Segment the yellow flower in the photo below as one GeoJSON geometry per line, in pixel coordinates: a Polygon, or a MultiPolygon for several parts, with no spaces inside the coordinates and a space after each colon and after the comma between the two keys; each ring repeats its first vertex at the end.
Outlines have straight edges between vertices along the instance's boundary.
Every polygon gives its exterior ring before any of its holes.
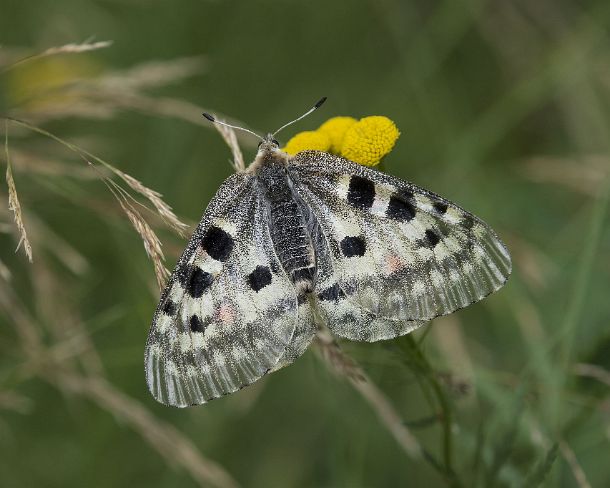
{"type": "Polygon", "coordinates": [[[328,152],[331,144],[329,136],[324,133],[316,131],[305,131],[297,134],[291,138],[283,149],[287,154],[294,155],[305,150],[318,150],[328,152]]]}
{"type": "Polygon", "coordinates": [[[353,161],[366,166],[374,166],[378,164],[384,156],[391,151],[400,134],[394,122],[384,116],[369,116],[362,119],[348,129],[345,135],[341,151],[342,156],[353,161]]]}
{"type": "Polygon", "coordinates": [[[357,123],[356,118],[345,116],[337,116],[328,120],[317,129],[318,131],[327,134],[330,140],[330,152],[336,154],[340,154],[345,134],[350,127],[357,123]]]}

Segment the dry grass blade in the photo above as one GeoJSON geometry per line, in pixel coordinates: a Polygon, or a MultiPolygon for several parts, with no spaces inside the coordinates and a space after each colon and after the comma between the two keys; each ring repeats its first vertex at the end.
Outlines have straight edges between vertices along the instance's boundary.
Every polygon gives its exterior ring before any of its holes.
{"type": "Polygon", "coordinates": [[[203,57],[196,56],[160,61],[152,61],[139,64],[129,69],[112,73],[102,77],[92,84],[103,89],[118,92],[123,92],[154,88],[174,83],[202,72],[205,66],[203,57]]]}
{"type": "Polygon", "coordinates": [[[233,158],[232,164],[236,172],[243,172],[246,168],[242,152],[241,152],[234,129],[220,124],[213,124],[231,150],[233,158]]]}
{"type": "Polygon", "coordinates": [[[610,160],[602,156],[590,155],[577,161],[573,160],[544,157],[537,157],[527,160],[523,167],[523,173],[526,178],[539,183],[556,184],[586,195],[596,197],[610,173],[610,160]]]}
{"type": "Polygon", "coordinates": [[[316,337],[317,350],[325,361],[336,373],[347,378],[353,386],[370,405],[374,410],[382,423],[396,440],[406,454],[413,459],[422,459],[422,449],[418,441],[405,425],[403,420],[391,403],[387,398],[354,361],[344,353],[340,349],[330,335],[321,331],[316,337]]]}
{"type": "Polygon", "coordinates": [[[2,260],[0,260],[0,276],[4,281],[8,282],[11,280],[12,276],[10,271],[7,266],[6,266],[2,260]]]}
{"type": "Polygon", "coordinates": [[[591,488],[586,475],[576,457],[575,453],[565,441],[561,440],[559,442],[559,448],[562,455],[570,467],[579,488],[591,488]]]}
{"type": "Polygon", "coordinates": [[[243,172],[246,168],[244,158],[238,143],[236,135],[234,129],[229,127],[218,124],[214,124],[214,126],[218,131],[221,135],[231,150],[233,158],[232,165],[236,172],[243,172]]]}
{"type": "Polygon", "coordinates": [[[593,378],[610,387],[610,371],[607,370],[599,366],[592,364],[583,363],[579,363],[574,366],[575,375],[576,374],[580,376],[593,378]]]}
{"type": "Polygon", "coordinates": [[[13,212],[16,225],[19,232],[20,238],[16,251],[17,251],[22,244],[29,261],[32,262],[32,249],[27,234],[23,220],[22,212],[13,178],[8,146],[8,127],[5,123],[5,154],[7,167],[6,174],[6,179],[8,187],[9,197],[9,209],[13,212]]]}
{"type": "MultiPolygon", "coordinates": [[[[78,146],[67,141],[45,130],[21,120],[15,119],[11,117],[7,117],[6,119],[52,139],[67,147],[76,153],[86,162],[95,169],[96,163],[101,165],[113,173],[118,176],[134,190],[149,200],[155,208],[159,216],[182,237],[184,230],[189,226],[181,222],[166,203],[161,199],[161,194],[145,186],[136,179],[125,173],[104,160],[92,154],[78,146]]],[[[106,178],[101,174],[102,179],[106,178]]]]}
{"type": "Polygon", "coordinates": [[[11,64],[0,70],[0,73],[5,72],[21,64],[38,58],[62,54],[71,54],[87,52],[108,47],[112,44],[112,41],[99,41],[97,42],[84,42],[79,44],[75,43],[71,43],[59,46],[49,48],[44,51],[23,58],[11,64]]]}
{"type": "Polygon", "coordinates": [[[49,48],[41,53],[40,56],[46,56],[67,53],[79,53],[91,51],[100,49],[108,47],[112,45],[112,41],[100,41],[96,42],[84,42],[79,44],[73,43],[66,44],[62,46],[54,47],[49,48]]]}
{"type": "Polygon", "coordinates": [[[126,203],[119,199],[122,208],[135,229],[141,237],[144,243],[145,251],[154,264],[155,274],[159,288],[162,290],[169,275],[169,272],[163,263],[164,257],[161,247],[161,243],[157,236],[152,229],[139,213],[132,208],[128,208],[126,203]]]}
{"type": "Polygon", "coordinates": [[[100,377],[86,377],[79,375],[60,373],[51,377],[51,381],[57,381],[61,387],[78,394],[85,396],[129,425],[135,430],[156,450],[167,460],[186,469],[193,478],[202,486],[213,486],[221,488],[234,488],[238,486],[236,481],[219,465],[211,460],[205,459],[191,442],[172,426],[161,421],[135,400],[120,392],[104,379],[100,377]]]}
{"type": "Polygon", "coordinates": [[[171,207],[164,202],[161,194],[143,185],[141,182],[120,170],[106,161],[94,155],[78,146],[58,137],[53,134],[38,127],[23,121],[9,117],[8,120],[21,125],[31,130],[46,136],[58,142],[73,151],[98,172],[99,176],[103,179],[111,181],[99,172],[96,167],[96,163],[104,167],[119,177],[135,191],[149,200],[155,208],[159,216],[180,235],[184,236],[183,232],[189,226],[179,220],[172,210],[171,207]]]}
{"type": "MultiPolygon", "coordinates": [[[[6,317],[10,318],[16,329],[23,352],[28,360],[23,366],[22,377],[37,376],[65,391],[71,392],[87,398],[132,428],[154,449],[168,462],[185,469],[200,486],[212,486],[220,488],[235,488],[239,485],[224,468],[217,463],[204,457],[190,440],[172,426],[160,420],[138,402],[115,388],[100,374],[87,375],[79,373],[60,357],[42,341],[41,328],[23,307],[13,290],[0,280],[0,308],[6,317]]],[[[0,395],[0,408],[7,395],[0,395]]],[[[15,405],[14,399],[9,398],[11,404],[15,405]]]]}
{"type": "Polygon", "coordinates": [[[162,200],[162,195],[159,193],[143,185],[140,181],[129,175],[106,163],[105,164],[110,170],[118,176],[134,190],[148,199],[156,209],[159,216],[175,230],[180,236],[184,237],[184,230],[188,228],[188,225],[180,221],[176,215],[173,212],[170,206],[162,200]]]}
{"type": "Polygon", "coordinates": [[[97,172],[100,178],[115,197],[135,229],[143,240],[146,252],[153,262],[158,286],[162,288],[169,274],[163,263],[164,257],[161,247],[161,243],[156,234],[132,203],[150,209],[136,200],[131,194],[111,179],[100,173],[97,163],[118,176],[134,190],[147,198],[154,206],[158,215],[181,235],[183,230],[188,226],[180,221],[162,199],[160,194],[142,185],[139,181],[114,167],[109,163],[93,155],[87,151],[40,128],[20,120],[9,118],[8,119],[56,141],[67,147],[76,153],[97,172]]]}
{"type": "Polygon", "coordinates": [[[13,157],[13,169],[16,174],[22,173],[37,174],[45,177],[52,176],[59,176],[82,180],[94,180],[98,176],[91,172],[89,167],[77,167],[75,168],[73,164],[67,163],[51,157],[46,152],[40,155],[33,151],[20,149],[16,147],[14,134],[12,134],[12,142],[11,153],[13,157]]]}

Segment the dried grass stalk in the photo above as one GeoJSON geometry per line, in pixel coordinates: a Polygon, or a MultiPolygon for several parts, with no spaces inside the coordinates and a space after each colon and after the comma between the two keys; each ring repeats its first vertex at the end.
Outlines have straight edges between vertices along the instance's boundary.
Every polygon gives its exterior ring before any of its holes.
{"type": "Polygon", "coordinates": [[[592,488],[583,469],[578,461],[574,452],[568,444],[565,441],[561,440],[559,442],[559,448],[562,455],[570,467],[577,484],[579,488],[592,488]]]}
{"type": "Polygon", "coordinates": [[[20,239],[15,252],[17,252],[22,244],[29,261],[32,262],[32,249],[27,234],[23,220],[22,212],[18,197],[16,188],[13,177],[8,147],[8,127],[5,123],[5,154],[7,167],[6,174],[6,178],[9,195],[9,209],[13,212],[15,221],[20,237],[20,239]]]}
{"type": "Polygon", "coordinates": [[[610,174],[610,161],[607,157],[591,155],[577,160],[546,157],[535,157],[525,161],[522,172],[527,179],[540,183],[559,185],[588,196],[597,197],[605,182],[610,174]]]}
{"type": "Polygon", "coordinates": [[[141,237],[147,254],[154,264],[155,274],[159,288],[163,289],[166,281],[170,274],[162,262],[165,260],[161,247],[161,243],[154,231],[142,217],[140,213],[127,207],[124,202],[119,200],[122,208],[135,229],[141,237]]]}
{"type": "Polygon", "coordinates": [[[162,289],[169,274],[163,263],[164,259],[160,241],[155,233],[133,204],[139,205],[146,209],[151,210],[136,200],[130,193],[111,179],[100,172],[100,165],[119,177],[132,189],[148,199],[153,205],[158,215],[181,235],[183,235],[183,230],[188,227],[177,218],[170,208],[162,199],[160,194],[144,186],[141,182],[87,151],[40,128],[26,122],[11,118],[7,119],[56,141],[78,154],[89,166],[93,168],[115,197],[135,229],[142,238],[146,252],[153,262],[158,285],[162,289]]]}
{"type": "Polygon", "coordinates": [[[234,129],[220,124],[214,124],[214,126],[221,135],[231,150],[233,158],[232,165],[236,172],[243,172],[246,168],[242,152],[241,152],[234,129]]]}
{"type": "Polygon", "coordinates": [[[607,370],[599,366],[592,364],[583,363],[579,363],[574,366],[574,373],[580,376],[592,378],[597,380],[609,387],[610,387],[610,371],[607,370]]]}
{"type": "Polygon", "coordinates": [[[139,181],[133,177],[123,172],[111,164],[76,145],[65,140],[49,132],[26,122],[12,118],[7,119],[12,121],[50,138],[69,148],[81,157],[88,165],[96,170],[101,179],[109,182],[124,194],[128,194],[121,189],[113,182],[102,174],[100,174],[96,164],[99,164],[119,177],[135,191],[145,197],[152,203],[160,217],[181,236],[184,236],[183,232],[189,226],[179,220],[172,210],[171,207],[164,202],[161,194],[145,186],[139,181]]]}
{"type": "Polygon", "coordinates": [[[117,175],[134,190],[149,200],[155,208],[160,217],[173,228],[180,236],[184,237],[184,232],[189,226],[179,220],[177,216],[173,212],[170,206],[163,201],[161,194],[145,186],[138,180],[133,177],[106,163],[107,167],[114,173],[117,175]]]}
{"type": "MultiPolygon", "coordinates": [[[[132,428],[169,463],[183,467],[200,486],[212,486],[220,488],[235,488],[239,485],[221,465],[204,457],[190,440],[172,426],[160,420],[138,402],[118,390],[100,374],[80,374],[73,368],[68,368],[65,358],[59,357],[42,340],[41,329],[23,307],[11,288],[0,280],[0,308],[15,326],[24,353],[28,360],[23,366],[21,373],[24,377],[37,376],[64,390],[84,396],[132,428]]],[[[5,402],[7,395],[0,395],[0,409],[5,402]]],[[[15,405],[14,398],[11,403],[15,405]]]]}
{"type": "Polygon", "coordinates": [[[202,72],[205,66],[204,58],[198,56],[194,56],[161,61],[151,61],[139,64],[129,69],[116,72],[103,76],[92,83],[99,88],[115,92],[126,92],[154,88],[167,85],[171,83],[177,82],[202,72]]]}
{"type": "Polygon", "coordinates": [[[320,355],[331,368],[340,375],[345,377],[369,404],[373,408],[381,422],[396,440],[406,454],[413,459],[421,459],[423,454],[421,446],[416,438],[405,425],[403,420],[389,400],[377,386],[373,383],[352,358],[346,355],[327,332],[321,330],[316,337],[316,348],[320,355]]]}
{"type": "Polygon", "coordinates": [[[139,403],[116,389],[102,377],[87,377],[62,373],[53,378],[63,387],[73,392],[85,396],[137,431],[159,454],[172,464],[182,466],[202,486],[214,486],[220,488],[236,488],[238,484],[227,471],[214,461],[204,458],[193,443],[172,426],[158,419],[139,403]]]}
{"type": "Polygon", "coordinates": [[[9,282],[12,278],[11,272],[1,259],[0,262],[0,276],[4,281],[9,282]]]}
{"type": "Polygon", "coordinates": [[[113,41],[100,41],[96,42],[84,42],[79,44],[73,43],[66,44],[62,46],[54,47],[49,48],[41,53],[40,52],[40,56],[46,56],[67,53],[79,53],[91,51],[100,49],[108,47],[112,45],[113,41]]]}
{"type": "Polygon", "coordinates": [[[44,51],[26,57],[16,61],[0,70],[0,73],[8,71],[21,64],[38,58],[61,54],[68,54],[81,53],[100,49],[108,47],[112,44],[112,41],[99,41],[97,42],[84,42],[79,44],[71,43],[63,45],[49,48],[44,51]]]}

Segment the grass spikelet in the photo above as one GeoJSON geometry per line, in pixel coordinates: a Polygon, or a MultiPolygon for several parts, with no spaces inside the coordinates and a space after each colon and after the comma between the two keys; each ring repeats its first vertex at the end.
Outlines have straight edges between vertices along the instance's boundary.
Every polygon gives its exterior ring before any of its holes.
{"type": "Polygon", "coordinates": [[[129,208],[119,199],[122,208],[136,231],[141,236],[147,254],[154,264],[155,274],[159,288],[162,289],[166,281],[169,276],[169,272],[163,263],[164,257],[161,247],[161,243],[154,231],[142,217],[140,213],[129,208]]]}
{"type": "Polygon", "coordinates": [[[232,165],[236,172],[241,172],[245,171],[246,167],[242,152],[241,152],[234,129],[220,124],[213,124],[231,150],[233,158],[232,165]]]}
{"type": "Polygon", "coordinates": [[[130,222],[143,240],[145,249],[147,254],[153,262],[158,285],[161,289],[170,273],[163,264],[164,258],[160,241],[155,233],[134,205],[135,204],[151,211],[148,207],[137,200],[126,190],[110,178],[102,174],[98,165],[109,170],[120,178],[135,191],[148,199],[154,206],[157,214],[169,225],[182,235],[182,231],[188,226],[180,221],[162,199],[160,194],[146,187],[136,179],[119,170],[109,163],[81,148],[45,130],[20,120],[8,118],[10,120],[33,131],[46,136],[58,142],[78,154],[89,166],[93,168],[117,200],[130,222]]]}
{"type": "Polygon", "coordinates": [[[153,205],[157,211],[159,216],[181,236],[184,237],[184,230],[188,228],[188,225],[180,221],[174,213],[169,205],[163,201],[161,194],[147,187],[135,178],[106,163],[107,167],[129,185],[132,189],[148,199],[153,205]]]}
{"type": "Polygon", "coordinates": [[[22,244],[29,261],[32,262],[33,258],[31,245],[28,239],[27,234],[23,220],[22,212],[18,197],[16,188],[12,173],[12,169],[10,159],[8,145],[8,124],[5,124],[5,154],[7,167],[6,172],[6,179],[8,188],[9,200],[9,209],[13,212],[14,218],[20,237],[16,250],[17,253],[22,244]]]}
{"type": "Polygon", "coordinates": [[[108,41],[86,42],[80,43],[71,43],[59,46],[49,48],[44,51],[34,54],[18,60],[15,62],[1,69],[0,68],[0,73],[3,73],[12,69],[17,66],[30,61],[44,57],[62,54],[75,54],[87,52],[105,48],[111,46],[113,41],[108,41]]]}

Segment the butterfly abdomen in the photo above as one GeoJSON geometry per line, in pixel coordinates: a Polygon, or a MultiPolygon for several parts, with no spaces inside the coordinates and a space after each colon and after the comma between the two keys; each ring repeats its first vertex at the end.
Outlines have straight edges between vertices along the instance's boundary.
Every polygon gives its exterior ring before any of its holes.
{"type": "Polygon", "coordinates": [[[274,164],[260,169],[257,175],[268,208],[270,233],[276,253],[282,266],[300,292],[308,292],[312,290],[316,270],[314,249],[307,222],[311,220],[308,209],[300,200],[292,188],[289,178],[282,165],[274,164]]]}

